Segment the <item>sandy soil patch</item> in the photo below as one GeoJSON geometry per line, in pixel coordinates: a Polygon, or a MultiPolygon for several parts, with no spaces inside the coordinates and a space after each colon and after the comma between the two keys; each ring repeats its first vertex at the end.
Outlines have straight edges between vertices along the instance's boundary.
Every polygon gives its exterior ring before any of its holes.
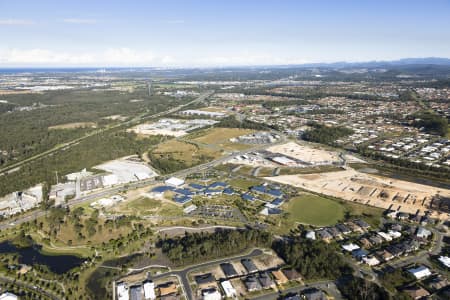
{"type": "MultiPolygon", "coordinates": [[[[450,190],[379,176],[359,172],[353,169],[348,169],[344,171],[323,173],[313,175],[284,175],[276,177],[266,177],[265,179],[295,186],[314,192],[361,203],[386,209],[392,209],[413,214],[417,212],[423,214],[425,211],[430,209],[430,204],[433,196],[437,194],[444,196],[450,197],[450,190]]],[[[434,212],[435,217],[439,217],[438,212],[434,212]]],[[[442,215],[440,217],[446,217],[442,215]]]]}
{"type": "Polygon", "coordinates": [[[314,148],[304,145],[300,145],[294,142],[290,142],[280,145],[276,145],[269,148],[267,150],[274,153],[279,153],[302,161],[307,163],[316,164],[330,164],[339,161],[338,153],[321,149],[314,148]]]}
{"type": "Polygon", "coordinates": [[[96,123],[92,122],[73,122],[75,123],[70,123],[57,125],[48,127],[48,129],[55,129],[53,130],[60,129],[67,129],[86,128],[94,128],[96,127],[96,123]]]}

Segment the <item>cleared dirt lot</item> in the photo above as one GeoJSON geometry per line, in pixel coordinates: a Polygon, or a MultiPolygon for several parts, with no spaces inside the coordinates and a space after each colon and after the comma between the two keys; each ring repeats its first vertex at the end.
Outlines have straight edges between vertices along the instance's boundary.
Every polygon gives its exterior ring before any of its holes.
{"type": "Polygon", "coordinates": [[[315,148],[305,145],[300,145],[294,142],[290,142],[280,145],[276,145],[269,148],[267,150],[274,153],[279,153],[302,161],[311,164],[330,164],[334,162],[338,162],[339,158],[338,153],[321,149],[315,148]]]}
{"type": "MultiPolygon", "coordinates": [[[[437,194],[450,197],[450,190],[399,180],[368,174],[359,172],[353,169],[348,169],[344,171],[323,173],[311,175],[284,175],[276,177],[266,177],[265,179],[285,184],[296,186],[311,191],[347,200],[361,203],[386,209],[391,209],[414,214],[419,211],[421,213],[428,210],[432,197],[437,194]]],[[[442,218],[447,216],[433,212],[434,216],[442,218]]]]}
{"type": "Polygon", "coordinates": [[[92,122],[73,122],[75,123],[70,123],[57,125],[48,127],[48,128],[52,130],[63,129],[67,129],[86,128],[94,128],[96,127],[96,123],[92,122]]]}

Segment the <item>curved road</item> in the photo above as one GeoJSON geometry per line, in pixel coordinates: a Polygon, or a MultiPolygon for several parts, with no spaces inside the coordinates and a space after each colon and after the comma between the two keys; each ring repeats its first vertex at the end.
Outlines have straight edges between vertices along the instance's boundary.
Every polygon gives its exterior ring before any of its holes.
{"type": "Polygon", "coordinates": [[[231,260],[235,260],[239,259],[250,258],[262,255],[263,251],[260,249],[253,249],[249,254],[219,259],[206,262],[187,267],[179,270],[173,270],[169,272],[154,276],[153,275],[153,279],[158,279],[166,277],[174,276],[178,277],[183,287],[184,292],[188,300],[194,300],[193,294],[190,283],[188,277],[189,273],[199,268],[206,267],[223,263],[228,262],[231,260]]]}

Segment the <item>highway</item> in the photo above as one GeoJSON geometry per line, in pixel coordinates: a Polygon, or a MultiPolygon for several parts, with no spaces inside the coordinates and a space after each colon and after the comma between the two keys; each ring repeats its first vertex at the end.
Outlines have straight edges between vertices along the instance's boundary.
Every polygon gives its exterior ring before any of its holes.
{"type": "MultiPolygon", "coordinates": [[[[92,192],[86,195],[72,199],[66,205],[69,207],[76,205],[99,198],[110,196],[126,190],[140,188],[159,183],[163,183],[164,179],[171,177],[185,177],[190,174],[199,172],[219,165],[229,160],[234,157],[243,155],[247,153],[262,150],[268,147],[285,142],[285,137],[280,134],[281,138],[277,143],[260,145],[251,148],[246,150],[236,151],[212,161],[179,171],[163,176],[160,180],[150,179],[122,184],[92,192]]],[[[0,230],[8,229],[26,222],[32,221],[45,215],[47,211],[39,210],[34,211],[36,212],[15,218],[11,218],[0,223],[0,230]]],[[[200,101],[201,98],[197,98],[196,101],[200,101]]]]}

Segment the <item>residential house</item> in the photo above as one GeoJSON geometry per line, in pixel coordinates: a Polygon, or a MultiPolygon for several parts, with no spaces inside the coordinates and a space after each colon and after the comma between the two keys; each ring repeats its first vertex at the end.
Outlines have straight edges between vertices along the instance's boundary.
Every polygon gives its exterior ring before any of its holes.
{"type": "Polygon", "coordinates": [[[247,271],[249,273],[253,273],[258,272],[258,269],[251,259],[246,258],[241,260],[241,263],[247,271]]]}
{"type": "Polygon", "coordinates": [[[412,274],[416,279],[422,279],[432,275],[431,270],[424,266],[418,266],[420,267],[412,268],[408,269],[408,272],[412,274]]]}
{"type": "Polygon", "coordinates": [[[258,278],[261,285],[263,289],[268,289],[276,287],[274,282],[267,272],[261,272],[258,278]]]}
{"type": "Polygon", "coordinates": [[[223,272],[227,278],[234,277],[238,275],[237,271],[231,263],[221,263],[220,266],[223,272]]]}
{"type": "Polygon", "coordinates": [[[281,285],[285,284],[289,281],[288,279],[285,275],[281,270],[276,270],[271,272],[274,278],[277,285],[281,285]]]}
{"type": "Polygon", "coordinates": [[[195,276],[195,279],[194,277],[196,283],[200,289],[206,289],[212,287],[214,287],[216,279],[215,278],[212,274],[213,273],[205,273],[207,274],[203,274],[195,276]]]}
{"type": "Polygon", "coordinates": [[[250,275],[252,276],[249,276],[244,279],[244,283],[248,292],[258,291],[262,289],[262,288],[259,282],[255,276],[254,275],[250,275]]]}
{"type": "Polygon", "coordinates": [[[409,295],[411,298],[416,299],[421,299],[430,295],[430,293],[426,290],[421,287],[420,287],[416,285],[408,287],[407,287],[403,289],[403,292],[409,295]]]}

